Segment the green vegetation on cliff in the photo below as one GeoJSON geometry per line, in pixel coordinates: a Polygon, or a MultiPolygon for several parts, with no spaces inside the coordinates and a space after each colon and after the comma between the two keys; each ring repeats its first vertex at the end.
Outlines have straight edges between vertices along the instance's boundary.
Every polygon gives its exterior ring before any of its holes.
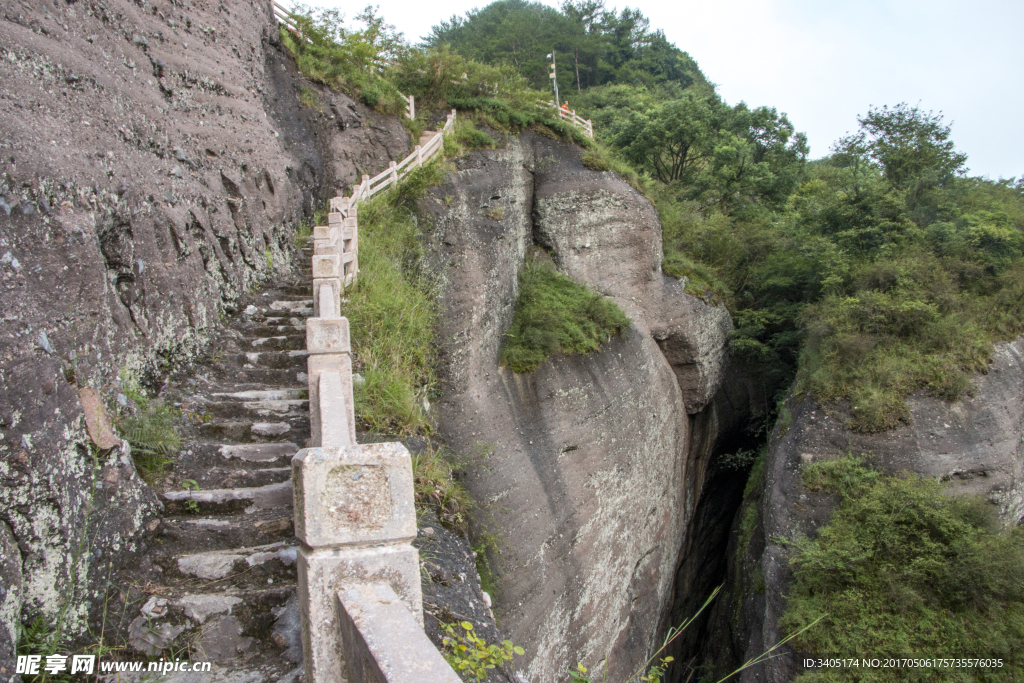
{"type": "Polygon", "coordinates": [[[551,264],[528,260],[519,276],[519,293],[512,324],[501,358],[502,363],[519,373],[532,372],[554,353],[581,354],[599,350],[602,343],[629,327],[629,320],[616,304],[555,270],[551,264]]]}
{"type": "Polygon", "coordinates": [[[840,505],[815,539],[795,541],[796,554],[792,561],[796,577],[780,627],[783,632],[794,632],[823,615],[822,625],[799,636],[793,643],[795,651],[839,657],[905,657],[965,656],[1004,658],[1004,668],[982,670],[936,668],[870,671],[871,679],[852,676],[850,671],[807,671],[796,679],[802,683],[856,680],[889,681],[1015,681],[1020,669],[1012,665],[1024,645],[1024,536],[1020,529],[1002,530],[986,501],[948,496],[938,482],[909,475],[883,476],[854,457],[812,464],[804,469],[803,482],[809,489],[838,495],[840,505]]]}
{"type": "MultiPolygon", "coordinates": [[[[346,29],[336,12],[305,13],[297,17],[312,43],[281,33],[302,70],[315,80],[341,88],[388,112],[402,108],[398,92],[416,95],[421,117],[440,107],[473,110],[481,123],[513,132],[532,125],[591,147],[575,130],[554,119],[538,102],[547,98],[547,53],[553,47],[565,55],[561,64],[564,91],[574,86],[573,106],[594,120],[598,143],[587,156],[590,167],[621,169],[656,203],[662,221],[665,273],[687,279],[688,292],[726,300],[737,327],[732,337],[733,355],[763,382],[762,393],[779,403],[790,390],[812,393],[820,402],[849,402],[853,428],[867,432],[889,429],[909,418],[905,398],[920,389],[953,400],[970,390],[969,374],[984,369],[994,341],[1017,335],[1024,327],[1024,183],[967,177],[966,157],[956,150],[941,115],[903,104],[871,109],[860,120],[860,130],[836,142],[829,157],[808,162],[806,141],[786,115],[770,107],[725,104],[687,54],[669,44],[637,10],[609,11],[600,1],[566,2],[560,10],[521,0],[503,0],[435,26],[425,48],[413,48],[369,10],[359,16],[363,30],[346,29]]],[[[408,123],[418,131],[425,120],[408,123]]]]}

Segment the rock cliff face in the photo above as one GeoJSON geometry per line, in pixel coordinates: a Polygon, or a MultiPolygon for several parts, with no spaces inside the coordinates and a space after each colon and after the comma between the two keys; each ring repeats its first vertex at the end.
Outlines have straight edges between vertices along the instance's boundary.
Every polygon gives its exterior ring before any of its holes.
{"type": "Polygon", "coordinates": [[[311,218],[313,206],[364,172],[372,173],[408,152],[409,137],[395,118],[382,116],[338,93],[320,93],[322,112],[300,105],[297,94],[303,83],[279,48],[269,2],[158,2],[120,0],[31,3],[9,0],[0,6],[0,430],[0,663],[9,657],[15,620],[22,608],[54,618],[67,604],[63,627],[73,634],[82,630],[93,595],[87,587],[96,570],[128,562],[145,541],[143,532],[157,502],[121,451],[97,461],[85,427],[79,388],[94,387],[108,400],[120,394],[124,376],[161,384],[161,365],[190,356],[238,296],[258,282],[288,268],[293,256],[292,235],[302,217],[311,218]]]}
{"type": "MultiPolygon", "coordinates": [[[[1006,525],[1019,525],[1024,515],[1024,335],[1013,342],[997,344],[988,373],[975,377],[973,396],[952,404],[923,394],[909,399],[912,423],[887,433],[870,435],[853,433],[844,426],[850,416],[842,406],[829,406],[828,411],[808,397],[791,399],[792,423],[785,432],[777,428],[766,457],[762,485],[745,504],[757,511],[757,524],[741,543],[738,518],[730,549],[729,590],[711,620],[713,636],[707,638],[704,653],[705,662],[742,661],[757,655],[786,636],[776,626],[786,604],[785,598],[791,579],[789,550],[777,540],[801,534],[813,537],[819,527],[827,522],[836,500],[805,490],[800,481],[800,466],[817,461],[837,458],[849,453],[869,455],[872,466],[891,474],[904,470],[948,482],[953,495],[981,495],[997,506],[1006,525]]],[[[799,670],[798,657],[790,653],[744,673],[740,680],[779,683],[791,680],[799,670]]]]}
{"type": "Polygon", "coordinates": [[[586,170],[577,148],[526,133],[500,151],[475,153],[457,162],[458,172],[424,204],[437,218],[430,236],[435,269],[441,277],[443,397],[437,407],[441,434],[456,451],[468,454],[485,445],[490,455],[468,474],[469,489],[485,506],[476,517],[478,526],[500,536],[500,554],[488,553],[498,586],[495,612],[505,635],[528,649],[528,680],[553,680],[578,661],[594,666],[606,661],[609,680],[625,679],[644,661],[664,620],[685,528],[695,509],[708,454],[697,415],[714,397],[721,379],[725,338],[732,324],[724,307],[706,304],[684,293],[679,282],[660,273],[660,227],[653,206],[616,175],[586,170]],[[527,250],[535,244],[545,248],[562,271],[614,300],[632,319],[632,328],[594,355],[552,358],[531,374],[517,375],[498,364],[503,336],[511,322],[517,291],[517,278],[527,250]]]}

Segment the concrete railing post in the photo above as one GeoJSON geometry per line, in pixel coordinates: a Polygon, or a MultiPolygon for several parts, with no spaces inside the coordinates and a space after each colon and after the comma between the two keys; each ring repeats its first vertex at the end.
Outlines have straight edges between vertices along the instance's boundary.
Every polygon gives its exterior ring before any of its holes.
{"type": "Polygon", "coordinates": [[[416,159],[415,164],[417,167],[422,166],[423,162],[422,147],[421,145],[415,145],[415,151],[416,159]]]}
{"type": "MultiPolygon", "coordinates": [[[[352,438],[350,443],[354,443],[355,428],[348,319],[341,317],[331,318],[322,316],[308,319],[306,327],[308,359],[307,366],[311,436],[312,446],[322,445],[321,430],[326,420],[344,421],[352,438]],[[320,375],[324,372],[342,373],[341,405],[333,406],[330,413],[324,415],[321,410],[320,391],[320,375]]],[[[334,300],[334,289],[322,287],[318,293],[319,307],[322,314],[326,306],[332,313],[338,305],[334,300]]],[[[338,428],[332,428],[332,434],[338,434],[338,428]]]]}
{"type": "Polygon", "coordinates": [[[343,226],[343,254],[347,260],[342,262],[341,278],[344,286],[348,286],[354,283],[358,270],[358,225],[356,207],[353,207],[349,217],[345,219],[343,226]]]}
{"type": "Polygon", "coordinates": [[[390,183],[392,187],[397,187],[398,181],[397,163],[393,159],[390,163],[390,183]]]}
{"type": "Polygon", "coordinates": [[[313,284],[313,305],[315,318],[339,318],[341,314],[340,309],[340,301],[344,286],[344,282],[341,275],[342,271],[341,257],[337,254],[326,254],[322,255],[313,255],[312,260],[313,284]],[[331,297],[328,301],[332,308],[325,309],[321,307],[321,300],[328,289],[331,297]]]}
{"type": "Polygon", "coordinates": [[[337,594],[358,583],[386,584],[402,601],[421,635],[423,624],[418,552],[410,545],[416,534],[416,526],[411,458],[401,443],[372,444],[302,449],[293,459],[296,535],[302,543],[297,558],[298,582],[307,683],[343,683],[347,656],[339,632],[342,614],[337,605],[337,594]]]}

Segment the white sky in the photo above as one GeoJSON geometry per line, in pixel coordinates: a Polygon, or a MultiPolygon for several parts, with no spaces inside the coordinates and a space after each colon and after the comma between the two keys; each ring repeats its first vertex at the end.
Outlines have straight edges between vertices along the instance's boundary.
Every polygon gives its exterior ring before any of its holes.
{"type": "MultiPolygon", "coordinates": [[[[920,104],[923,109],[943,112],[958,148],[967,154],[970,173],[994,178],[1024,176],[1024,2],[1018,0],[703,0],[696,2],[655,0],[606,1],[607,6],[639,8],[651,21],[651,29],[662,28],[669,40],[690,54],[731,105],[745,100],[751,106],[769,105],[787,113],[797,129],[808,134],[812,157],[821,157],[837,138],[857,127],[856,115],[865,113],[870,105],[920,104]]],[[[441,20],[489,3],[472,0],[451,0],[439,6],[423,0],[375,0],[383,17],[415,42],[441,20]]],[[[334,0],[304,0],[309,5],[342,7],[351,17],[359,4],[334,0]]],[[[556,8],[559,2],[542,0],[556,8]]]]}

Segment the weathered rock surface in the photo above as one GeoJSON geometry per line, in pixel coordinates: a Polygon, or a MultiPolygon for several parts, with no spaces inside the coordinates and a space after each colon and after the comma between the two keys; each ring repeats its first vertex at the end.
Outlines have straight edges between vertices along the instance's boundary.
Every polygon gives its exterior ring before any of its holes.
{"type": "MultiPolygon", "coordinates": [[[[279,47],[269,2],[169,4],[107,0],[102,3],[4,3],[0,11],[0,480],[0,521],[20,550],[20,580],[4,566],[0,640],[0,661],[9,648],[14,593],[30,614],[56,615],[69,599],[63,630],[73,634],[84,628],[87,604],[99,608],[102,595],[89,589],[143,550],[147,524],[160,505],[118,448],[93,458],[77,387],[92,387],[108,402],[121,392],[122,375],[162,384],[165,373],[147,372],[156,356],[172,360],[191,355],[243,293],[262,280],[287,270],[295,255],[292,235],[301,218],[311,217],[313,206],[365,173],[373,173],[407,152],[410,139],[400,123],[336,93],[320,93],[321,112],[300,104],[297,91],[304,83],[279,47]]],[[[269,340],[252,354],[276,357],[279,341],[269,340]]]]}
{"type": "Polygon", "coordinates": [[[438,407],[441,434],[458,452],[471,453],[482,443],[491,449],[482,469],[472,469],[467,481],[473,495],[488,506],[475,523],[501,535],[501,556],[490,557],[499,587],[494,609],[505,635],[528,649],[528,680],[553,680],[578,661],[591,665],[607,660],[609,680],[625,679],[645,660],[664,616],[684,530],[696,503],[703,464],[691,460],[691,417],[712,399],[721,375],[725,336],[732,325],[725,310],[686,295],[677,281],[660,273],[660,228],[653,207],[615,174],[589,171],[579,162],[579,149],[525,133],[501,151],[473,154],[457,163],[460,172],[423,204],[437,216],[437,226],[429,236],[442,282],[442,371],[444,396],[438,407]],[[534,242],[547,248],[562,271],[613,299],[631,318],[634,326],[593,355],[552,358],[531,375],[516,375],[498,365],[503,335],[511,323],[519,272],[527,250],[534,242]]]}
{"type": "MultiPolygon", "coordinates": [[[[871,465],[889,474],[906,471],[948,482],[953,495],[982,495],[997,507],[1006,525],[1019,525],[1024,515],[1024,335],[1012,342],[997,344],[988,373],[974,377],[974,395],[954,404],[922,394],[908,400],[913,422],[889,432],[871,435],[852,432],[845,427],[850,415],[842,406],[822,407],[810,398],[791,400],[792,422],[784,434],[775,433],[766,461],[759,505],[759,520],[746,548],[732,545],[731,552],[739,551],[729,571],[739,591],[723,598],[723,605],[713,619],[719,634],[708,642],[705,661],[744,660],[757,655],[783,638],[776,623],[786,607],[786,595],[792,576],[789,566],[790,552],[779,540],[802,534],[813,538],[818,528],[827,522],[836,501],[832,497],[807,491],[800,482],[801,466],[812,462],[837,458],[849,453],[869,455],[871,465]],[[763,575],[763,586],[753,584],[763,575]]],[[[790,681],[798,670],[797,656],[791,652],[743,674],[741,681],[790,681]]]]}

